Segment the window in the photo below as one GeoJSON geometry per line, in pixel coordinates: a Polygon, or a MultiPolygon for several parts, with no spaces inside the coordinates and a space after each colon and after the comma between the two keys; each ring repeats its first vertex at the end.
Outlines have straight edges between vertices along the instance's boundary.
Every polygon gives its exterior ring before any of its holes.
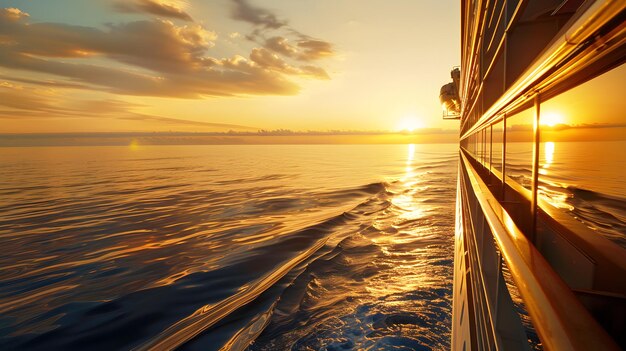
{"type": "Polygon", "coordinates": [[[626,221],[623,210],[626,199],[626,183],[624,179],[626,164],[626,100],[623,95],[624,83],[626,79],[626,65],[622,65],[596,78],[542,103],[540,119],[541,131],[541,139],[539,161],[539,196],[553,205],[571,214],[587,225],[626,247],[626,221]]]}
{"type": "Polygon", "coordinates": [[[522,186],[527,189],[531,190],[532,184],[533,139],[534,139],[533,125],[535,113],[534,107],[530,107],[523,111],[507,118],[507,122],[506,139],[507,137],[505,174],[507,178],[507,183],[514,182],[522,186]]]}
{"type": "Polygon", "coordinates": [[[503,144],[502,146],[503,138],[503,121],[497,123],[492,126],[492,149],[491,147],[492,168],[502,173],[502,150],[503,144]]]}

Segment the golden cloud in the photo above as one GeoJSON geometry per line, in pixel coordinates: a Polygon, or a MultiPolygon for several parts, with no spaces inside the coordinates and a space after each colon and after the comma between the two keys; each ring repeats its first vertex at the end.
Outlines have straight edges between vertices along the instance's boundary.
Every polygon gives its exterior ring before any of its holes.
{"type": "Polygon", "coordinates": [[[0,108],[0,119],[8,119],[27,118],[31,119],[86,118],[102,118],[156,122],[173,125],[187,125],[211,128],[228,128],[236,130],[251,130],[256,129],[251,127],[231,124],[213,123],[166,117],[138,112],[135,110],[145,106],[117,99],[109,99],[74,101],[61,94],[57,95],[48,93],[46,89],[31,88],[24,86],[9,83],[5,81],[0,81],[0,108]]]}
{"type": "Polygon", "coordinates": [[[232,12],[232,17],[235,19],[247,22],[268,29],[277,29],[287,25],[287,21],[285,20],[278,19],[277,16],[268,10],[251,5],[247,0],[232,0],[234,6],[232,12]]]}
{"type": "Polygon", "coordinates": [[[184,10],[185,3],[180,1],[136,0],[116,1],[113,6],[118,12],[129,13],[146,13],[164,17],[173,18],[188,21],[193,21],[192,17],[184,10]]]}
{"type": "MultiPolygon", "coordinates": [[[[259,95],[294,95],[300,88],[288,78],[296,76],[315,79],[329,79],[328,74],[320,67],[310,66],[298,67],[287,64],[283,59],[266,50],[254,49],[247,59],[241,56],[220,59],[206,55],[208,50],[214,46],[217,35],[199,24],[177,25],[169,20],[155,19],[108,25],[102,29],[97,28],[53,23],[27,23],[28,15],[17,9],[1,9],[0,14],[0,38],[10,39],[0,41],[0,66],[17,71],[27,71],[60,77],[64,80],[55,84],[72,88],[101,90],[119,94],[195,98],[216,96],[259,95]],[[100,57],[123,64],[108,64],[104,61],[93,59],[100,57]]],[[[305,49],[296,53],[314,59],[323,56],[318,49],[325,45],[303,45],[298,42],[298,47],[305,49]]],[[[29,79],[30,84],[50,85],[50,79],[29,79]]]]}
{"type": "Polygon", "coordinates": [[[301,39],[297,41],[295,46],[290,44],[287,38],[279,36],[272,37],[266,40],[264,44],[264,47],[284,56],[301,61],[310,61],[322,59],[334,55],[333,47],[331,43],[325,41],[314,39],[301,35],[301,39]]]}

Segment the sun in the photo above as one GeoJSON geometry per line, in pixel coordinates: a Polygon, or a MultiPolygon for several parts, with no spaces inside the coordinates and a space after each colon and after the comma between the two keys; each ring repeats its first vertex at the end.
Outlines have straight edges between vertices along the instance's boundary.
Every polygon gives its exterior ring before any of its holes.
{"type": "Polygon", "coordinates": [[[553,127],[559,124],[564,124],[565,120],[562,114],[553,112],[550,112],[546,113],[541,113],[540,118],[540,124],[545,126],[552,127],[553,127]]]}
{"type": "Polygon", "coordinates": [[[401,119],[398,124],[396,129],[399,131],[403,131],[412,132],[416,130],[424,127],[423,124],[419,118],[418,118],[414,115],[410,115],[401,119]]]}

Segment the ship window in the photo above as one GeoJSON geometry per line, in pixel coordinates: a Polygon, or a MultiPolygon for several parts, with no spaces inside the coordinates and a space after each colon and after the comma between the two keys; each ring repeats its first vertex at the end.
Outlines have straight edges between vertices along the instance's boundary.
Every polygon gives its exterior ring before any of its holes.
{"type": "Polygon", "coordinates": [[[490,166],[488,165],[489,153],[489,134],[488,129],[483,129],[482,134],[483,146],[482,155],[482,159],[483,163],[486,167],[490,166]]]}
{"type": "Polygon", "coordinates": [[[507,183],[511,181],[516,183],[527,189],[532,189],[533,138],[534,137],[533,126],[535,111],[534,106],[507,118],[507,122],[506,137],[507,139],[505,172],[507,177],[507,183]]]}
{"type": "Polygon", "coordinates": [[[485,144],[484,151],[484,163],[489,170],[491,167],[491,139],[492,135],[491,134],[491,127],[484,129],[484,146],[485,144]]]}
{"type": "Polygon", "coordinates": [[[502,171],[502,152],[503,130],[503,121],[497,123],[492,126],[492,168],[500,172],[502,171]]]}
{"type": "Polygon", "coordinates": [[[606,235],[626,248],[626,221],[623,210],[626,199],[626,183],[624,179],[624,169],[626,165],[626,100],[623,95],[626,78],[626,66],[624,64],[604,74],[542,103],[540,119],[541,131],[541,139],[539,159],[539,195],[551,204],[576,217],[590,227],[606,235]]]}
{"type": "Polygon", "coordinates": [[[474,156],[476,156],[476,149],[477,151],[476,143],[477,137],[476,139],[476,134],[474,134],[469,138],[471,138],[470,151],[470,153],[474,156]]]}
{"type": "Polygon", "coordinates": [[[478,157],[478,134],[474,134],[473,136],[472,134],[472,146],[473,144],[472,151],[472,155],[474,155],[474,157],[478,157]]]}
{"type": "Polygon", "coordinates": [[[483,159],[483,157],[484,144],[483,137],[484,135],[482,130],[477,133],[477,158],[481,163],[483,159]]]}

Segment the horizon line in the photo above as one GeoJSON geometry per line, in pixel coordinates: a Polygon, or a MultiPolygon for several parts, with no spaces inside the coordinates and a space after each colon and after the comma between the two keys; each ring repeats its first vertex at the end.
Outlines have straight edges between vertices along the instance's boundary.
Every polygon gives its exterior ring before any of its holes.
{"type": "Polygon", "coordinates": [[[115,131],[97,132],[44,132],[14,133],[0,133],[0,136],[5,136],[9,137],[13,136],[52,137],[80,136],[89,137],[107,136],[111,137],[146,136],[167,136],[171,135],[182,136],[288,136],[309,135],[314,136],[321,135],[409,135],[432,134],[454,134],[459,132],[458,129],[424,128],[420,128],[412,131],[404,130],[400,131],[378,130],[301,130],[279,129],[269,130],[261,129],[254,131],[239,131],[235,130],[223,131],[210,131],[206,132],[188,131],[127,131],[119,132],[115,131]]]}

